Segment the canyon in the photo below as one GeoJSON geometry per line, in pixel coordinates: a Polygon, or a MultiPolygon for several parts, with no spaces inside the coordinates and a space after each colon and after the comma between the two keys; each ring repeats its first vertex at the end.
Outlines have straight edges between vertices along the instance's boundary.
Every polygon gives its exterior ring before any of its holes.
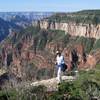
{"type": "Polygon", "coordinates": [[[32,81],[44,79],[47,79],[55,76],[55,60],[56,54],[54,53],[58,50],[60,50],[64,56],[65,60],[66,63],[68,67],[68,71],[72,71],[71,57],[71,53],[73,49],[77,49],[78,61],[78,70],[84,70],[93,69],[98,65],[100,64],[100,24],[82,23],[77,23],[72,21],[68,22],[64,22],[50,21],[49,18],[45,18],[41,20],[37,20],[33,22],[31,27],[30,24],[28,27],[21,30],[19,32],[15,31],[11,32],[11,33],[5,40],[1,42],[0,47],[0,67],[4,69],[8,70],[10,79],[14,79],[18,81],[32,81]]]}

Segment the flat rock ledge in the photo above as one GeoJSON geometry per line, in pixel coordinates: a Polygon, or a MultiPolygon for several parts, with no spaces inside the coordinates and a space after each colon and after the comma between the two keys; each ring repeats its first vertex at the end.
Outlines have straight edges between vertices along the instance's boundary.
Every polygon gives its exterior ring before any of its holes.
{"type": "MultiPolygon", "coordinates": [[[[52,79],[43,80],[34,82],[29,85],[33,86],[37,86],[42,85],[46,87],[47,89],[47,91],[57,91],[58,89],[58,83],[57,78],[50,78],[52,79]]],[[[76,77],[74,76],[62,76],[62,81],[72,81],[76,79],[76,77]]]]}

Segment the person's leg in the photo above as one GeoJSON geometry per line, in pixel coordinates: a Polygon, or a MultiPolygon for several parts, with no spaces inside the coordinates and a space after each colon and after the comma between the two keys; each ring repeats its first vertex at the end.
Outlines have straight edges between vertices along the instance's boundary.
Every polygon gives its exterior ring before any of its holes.
{"type": "Polygon", "coordinates": [[[59,84],[61,81],[61,67],[58,67],[57,78],[59,84]]]}

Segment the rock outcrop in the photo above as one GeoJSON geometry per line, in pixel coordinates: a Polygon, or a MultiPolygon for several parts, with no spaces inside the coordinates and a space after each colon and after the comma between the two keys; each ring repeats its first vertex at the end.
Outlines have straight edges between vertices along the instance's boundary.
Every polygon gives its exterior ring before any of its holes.
{"type": "Polygon", "coordinates": [[[67,33],[71,35],[72,36],[82,36],[86,37],[99,39],[100,37],[100,24],[96,25],[90,24],[85,24],[81,23],[77,24],[72,22],[68,23],[64,23],[60,22],[62,23],[58,22],[60,23],[56,22],[50,22],[47,20],[43,20],[37,23],[34,23],[33,26],[38,26],[42,29],[48,29],[57,30],[61,30],[65,31],[65,34],[67,34],[67,33]]]}
{"type": "MultiPolygon", "coordinates": [[[[47,89],[47,91],[56,91],[58,89],[58,85],[57,80],[56,78],[52,78],[52,79],[45,80],[34,82],[29,85],[33,86],[37,86],[42,85],[46,87],[47,89]]],[[[76,79],[75,75],[74,77],[72,76],[62,76],[62,80],[65,81],[72,81],[76,79]]]]}

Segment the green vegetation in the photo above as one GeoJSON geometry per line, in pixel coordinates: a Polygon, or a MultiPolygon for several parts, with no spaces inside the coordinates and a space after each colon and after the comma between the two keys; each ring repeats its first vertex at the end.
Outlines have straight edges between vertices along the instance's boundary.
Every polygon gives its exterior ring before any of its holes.
{"type": "Polygon", "coordinates": [[[40,85],[40,86],[31,87],[27,88],[24,87],[15,89],[11,89],[5,90],[4,88],[1,92],[0,90],[0,100],[92,100],[93,98],[97,98],[99,100],[100,98],[100,65],[97,65],[96,69],[94,69],[87,71],[83,70],[79,71],[79,75],[77,79],[73,81],[67,82],[62,82],[62,83],[58,85],[58,91],[48,92],[46,87],[40,85]]]}
{"type": "Polygon", "coordinates": [[[49,33],[48,40],[50,40],[49,37],[51,37],[53,41],[60,41],[60,40],[63,40],[63,39],[66,35],[65,35],[65,32],[61,30],[48,30],[49,33]],[[51,36],[50,36],[51,35],[51,36]]]}
{"type": "MultiPolygon", "coordinates": [[[[22,39],[26,37],[27,39],[28,36],[32,36],[30,37],[37,35],[38,34],[40,30],[39,27],[35,27],[31,26],[27,28],[20,31],[15,38],[17,40],[13,43],[17,43],[15,42],[19,41],[19,43],[22,39]]],[[[12,39],[13,39],[13,38],[12,37],[12,39]]],[[[12,40],[11,39],[11,41],[12,41],[12,40]]]]}
{"type": "Polygon", "coordinates": [[[96,24],[100,23],[100,10],[86,10],[82,11],[73,13],[57,13],[49,18],[49,22],[76,22],[77,24],[80,23],[84,23],[98,25],[96,24]]]}
{"type": "Polygon", "coordinates": [[[88,38],[82,37],[78,37],[76,41],[76,43],[80,43],[84,45],[85,47],[85,51],[88,53],[92,50],[94,42],[95,42],[95,39],[93,38],[88,38]]]}
{"type": "Polygon", "coordinates": [[[96,49],[100,48],[100,39],[96,40],[96,41],[93,48],[96,49]]]}
{"type": "Polygon", "coordinates": [[[47,41],[47,35],[48,35],[46,31],[44,30],[40,30],[39,35],[38,33],[38,38],[37,43],[38,41],[37,45],[37,49],[43,50],[45,48],[47,41]]]}
{"type": "Polygon", "coordinates": [[[35,86],[37,87],[33,87],[27,88],[29,89],[22,87],[24,88],[15,89],[11,89],[7,90],[5,89],[1,91],[0,92],[0,100],[48,100],[46,99],[45,98],[45,94],[46,88],[43,86],[35,86]]]}
{"type": "Polygon", "coordinates": [[[18,92],[14,89],[9,90],[3,89],[4,90],[0,91],[0,100],[17,100],[17,98],[18,92]]]}
{"type": "Polygon", "coordinates": [[[37,34],[40,30],[40,28],[39,27],[35,27],[31,26],[27,28],[22,30],[19,35],[18,37],[20,38],[21,37],[24,35],[27,35],[25,34],[29,35],[33,35],[33,36],[37,35],[37,34]],[[21,36],[20,36],[20,35],[21,35],[21,36]]]}
{"type": "Polygon", "coordinates": [[[100,99],[100,77],[99,79],[100,74],[100,70],[97,70],[93,69],[95,70],[85,71],[81,71],[79,72],[79,76],[77,80],[70,82],[64,82],[59,85],[59,87],[58,91],[51,94],[48,98],[50,98],[47,100],[90,100],[96,97],[96,98],[100,99]]]}

